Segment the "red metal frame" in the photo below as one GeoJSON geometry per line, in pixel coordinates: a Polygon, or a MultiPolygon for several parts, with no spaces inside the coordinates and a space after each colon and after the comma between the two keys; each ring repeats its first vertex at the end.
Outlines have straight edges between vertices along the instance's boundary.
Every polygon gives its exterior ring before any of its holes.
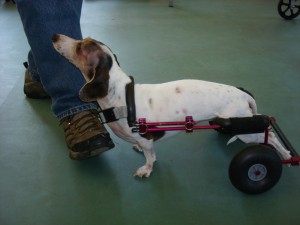
{"type": "Polygon", "coordinates": [[[188,133],[190,133],[194,131],[194,130],[205,129],[217,129],[221,127],[218,125],[205,125],[201,126],[199,125],[195,126],[196,122],[194,121],[192,116],[187,116],[185,120],[185,121],[162,122],[147,122],[145,118],[143,118],[139,119],[137,124],[135,125],[138,129],[139,134],[143,135],[147,133],[147,132],[168,131],[180,131],[184,130],[188,133]]]}
{"type": "MultiPolygon", "coordinates": [[[[187,116],[184,121],[161,122],[147,122],[145,118],[140,118],[136,124],[133,130],[134,132],[138,132],[141,136],[149,132],[166,131],[185,131],[189,133],[193,132],[194,130],[198,130],[217,129],[222,127],[219,125],[197,125],[192,116],[187,116]]],[[[270,121],[270,124],[277,134],[285,146],[292,154],[292,158],[288,160],[282,160],[282,164],[288,164],[293,166],[300,165],[300,157],[278,126],[274,117],[269,117],[270,121]]],[[[264,144],[268,144],[269,128],[265,129],[265,137],[264,144]]]]}

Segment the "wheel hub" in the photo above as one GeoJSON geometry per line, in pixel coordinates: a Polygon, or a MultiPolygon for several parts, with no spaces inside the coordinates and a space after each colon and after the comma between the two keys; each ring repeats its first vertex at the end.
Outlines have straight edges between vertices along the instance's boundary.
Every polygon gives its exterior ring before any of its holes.
{"type": "Polygon", "coordinates": [[[251,166],[248,171],[248,176],[250,180],[255,181],[260,181],[264,179],[265,178],[267,174],[267,170],[265,166],[261,164],[255,164],[251,166]]]}

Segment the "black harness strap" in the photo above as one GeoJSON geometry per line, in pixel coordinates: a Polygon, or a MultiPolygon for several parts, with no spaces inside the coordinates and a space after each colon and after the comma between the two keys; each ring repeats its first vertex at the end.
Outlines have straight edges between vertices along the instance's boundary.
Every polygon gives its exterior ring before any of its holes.
{"type": "Polygon", "coordinates": [[[119,120],[121,118],[127,118],[128,123],[129,127],[133,127],[135,125],[136,121],[136,114],[135,99],[134,84],[134,80],[132,76],[130,76],[131,82],[127,84],[125,88],[126,102],[126,106],[107,108],[109,109],[102,110],[99,112],[99,116],[102,122],[103,123],[107,123],[119,120]]]}
{"type": "Polygon", "coordinates": [[[136,121],[136,113],[135,100],[134,83],[134,78],[131,76],[129,76],[131,80],[131,82],[126,85],[126,96],[127,114],[127,119],[129,127],[133,127],[135,125],[136,121]]]}

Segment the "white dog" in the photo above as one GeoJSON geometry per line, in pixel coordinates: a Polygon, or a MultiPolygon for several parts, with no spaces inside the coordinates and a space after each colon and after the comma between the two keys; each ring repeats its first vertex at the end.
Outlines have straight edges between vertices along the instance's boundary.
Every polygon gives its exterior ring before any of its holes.
{"type": "MultiPolygon", "coordinates": [[[[198,80],[180,80],[171,82],[159,84],[134,84],[136,115],[137,118],[146,118],[147,122],[172,121],[182,121],[187,116],[192,116],[195,121],[206,121],[218,117],[226,118],[233,117],[247,117],[257,114],[257,109],[255,101],[251,96],[235,87],[226,85],[198,80]]],[[[59,53],[80,69],[87,83],[81,90],[79,94],[82,100],[87,101],[97,101],[102,110],[113,108],[114,114],[124,114],[126,107],[125,87],[132,81],[121,69],[114,54],[112,52],[109,47],[100,42],[90,38],[79,40],[75,40],[63,35],[54,35],[52,39],[54,47],[59,53]]],[[[152,171],[153,164],[156,160],[153,144],[156,137],[154,132],[144,136],[137,133],[133,133],[131,128],[128,124],[127,118],[116,118],[119,119],[112,122],[108,122],[108,125],[117,136],[133,144],[137,148],[144,153],[147,163],[136,171],[135,175],[141,177],[149,177],[152,171]]],[[[284,159],[291,159],[290,152],[285,149],[276,138],[273,132],[269,132],[269,143],[277,149],[284,159]]],[[[237,135],[238,138],[246,143],[264,143],[264,133],[250,134],[237,135]]],[[[166,132],[167,136],[171,136],[177,132],[166,132]]]]}

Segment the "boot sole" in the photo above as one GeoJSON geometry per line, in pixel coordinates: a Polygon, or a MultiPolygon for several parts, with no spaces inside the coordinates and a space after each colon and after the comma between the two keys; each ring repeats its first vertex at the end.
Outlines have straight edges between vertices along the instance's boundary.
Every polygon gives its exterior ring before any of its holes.
{"type": "Polygon", "coordinates": [[[82,160],[90,158],[105,152],[113,148],[114,148],[115,145],[113,143],[112,145],[99,148],[89,151],[75,152],[69,149],[69,157],[73,160],[82,160]]]}

